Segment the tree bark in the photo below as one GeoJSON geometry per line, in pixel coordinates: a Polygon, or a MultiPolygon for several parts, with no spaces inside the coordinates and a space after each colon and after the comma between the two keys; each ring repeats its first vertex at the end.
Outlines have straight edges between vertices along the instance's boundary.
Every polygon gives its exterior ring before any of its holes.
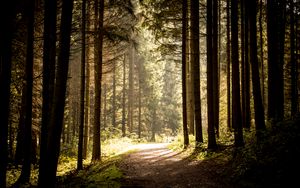
{"type": "Polygon", "coordinates": [[[34,23],[35,1],[31,0],[28,3],[28,8],[26,9],[27,23],[27,37],[26,56],[25,79],[26,83],[25,88],[26,86],[25,92],[26,90],[25,108],[26,108],[25,112],[25,116],[24,139],[24,145],[23,143],[24,151],[24,157],[21,174],[17,182],[22,184],[29,182],[30,178],[31,171],[31,167],[32,135],[32,105],[33,83],[33,72],[34,50],[34,23]]]}
{"type": "Polygon", "coordinates": [[[112,101],[113,99],[112,104],[112,126],[114,127],[118,126],[116,124],[116,64],[114,61],[113,66],[113,92],[112,101]]]}
{"type": "Polygon", "coordinates": [[[124,53],[123,68],[123,82],[122,99],[122,136],[125,137],[126,135],[126,119],[125,115],[126,111],[125,109],[126,109],[125,103],[126,101],[126,97],[125,99],[126,91],[125,93],[126,89],[126,56],[124,53]]]}
{"type": "MultiPolygon", "coordinates": [[[[102,59],[103,39],[103,32],[104,12],[104,0],[99,0],[99,6],[99,10],[98,10],[96,5],[96,12],[99,11],[99,14],[98,27],[94,27],[98,29],[98,33],[96,42],[97,44],[96,46],[97,50],[95,66],[95,108],[94,129],[93,146],[92,161],[100,161],[101,159],[101,140],[100,142],[101,134],[100,129],[101,125],[100,118],[101,120],[100,114],[101,116],[101,92],[102,72],[102,59]]],[[[98,3],[98,1],[96,0],[95,1],[95,3],[98,3]]]]}
{"type": "Polygon", "coordinates": [[[187,0],[183,0],[182,3],[182,109],[183,123],[183,127],[184,145],[185,149],[189,144],[188,128],[187,121],[187,91],[186,82],[187,84],[186,77],[186,68],[187,60],[186,56],[187,42],[187,0]]]}
{"type": "Polygon", "coordinates": [[[231,120],[231,78],[231,48],[230,27],[230,17],[231,19],[230,12],[230,0],[227,0],[226,9],[227,20],[226,29],[227,42],[226,49],[227,59],[226,57],[227,65],[226,69],[227,75],[227,129],[230,130],[232,129],[231,120]]]}
{"type": "Polygon", "coordinates": [[[208,149],[216,149],[217,145],[216,143],[215,130],[215,125],[216,121],[215,116],[215,86],[214,86],[216,79],[215,71],[216,66],[214,65],[216,59],[212,56],[216,55],[214,50],[215,46],[215,41],[214,43],[215,37],[214,31],[215,27],[214,11],[214,5],[215,1],[207,1],[207,25],[206,23],[207,31],[207,43],[206,41],[207,47],[207,104],[208,126],[208,149]]]}
{"type": "Polygon", "coordinates": [[[51,109],[53,98],[53,91],[55,74],[56,52],[56,30],[57,24],[56,26],[57,20],[56,22],[57,16],[57,0],[45,0],[44,15],[44,31],[43,35],[44,39],[43,52],[43,82],[42,99],[43,97],[42,104],[42,116],[40,142],[40,160],[39,180],[39,184],[47,181],[47,168],[43,165],[47,165],[47,161],[45,161],[47,153],[47,138],[49,126],[49,121],[51,109]]]}
{"type": "Polygon", "coordinates": [[[53,106],[51,110],[51,115],[49,121],[49,125],[47,141],[47,150],[46,148],[47,155],[43,156],[45,157],[42,161],[46,163],[39,168],[43,171],[46,172],[40,176],[39,187],[55,187],[55,183],[57,166],[60,148],[60,142],[63,123],[65,100],[66,86],[68,74],[69,61],[70,49],[70,40],[72,21],[73,0],[64,0],[62,4],[62,11],[60,33],[59,49],[56,80],[54,92],[53,102],[53,106]],[[42,169],[41,168],[46,168],[42,169]]]}
{"type": "Polygon", "coordinates": [[[195,107],[194,111],[195,115],[195,126],[196,146],[197,148],[199,143],[203,143],[202,124],[201,109],[201,105],[200,84],[200,68],[199,55],[200,57],[199,48],[199,1],[191,1],[191,54],[191,60],[193,68],[193,73],[194,83],[193,87],[194,91],[194,97],[195,107]]]}
{"type": "Polygon", "coordinates": [[[82,0],[82,11],[81,33],[82,46],[81,47],[81,81],[80,100],[80,116],[79,135],[78,149],[77,166],[77,170],[82,170],[83,168],[83,149],[84,131],[84,118],[85,112],[84,114],[85,104],[85,100],[84,102],[85,94],[85,74],[86,54],[86,36],[85,32],[86,28],[86,0],[82,0]]]}
{"type": "Polygon", "coordinates": [[[235,147],[240,147],[244,145],[243,137],[242,124],[241,114],[240,93],[240,88],[239,67],[239,60],[238,39],[238,4],[237,0],[231,0],[231,45],[232,73],[232,125],[234,129],[235,143],[235,147]]]}
{"type": "Polygon", "coordinates": [[[249,1],[249,16],[250,20],[249,24],[250,28],[250,56],[252,71],[252,83],[253,89],[255,116],[255,122],[257,134],[257,139],[260,140],[261,133],[262,132],[260,131],[265,129],[264,114],[264,108],[262,100],[260,82],[259,70],[257,54],[257,28],[256,24],[257,8],[257,1],[249,1]]]}

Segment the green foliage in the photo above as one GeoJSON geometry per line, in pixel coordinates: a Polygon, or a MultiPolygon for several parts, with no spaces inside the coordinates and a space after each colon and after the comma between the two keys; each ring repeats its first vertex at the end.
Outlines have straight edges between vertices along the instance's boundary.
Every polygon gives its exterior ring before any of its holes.
{"type": "Polygon", "coordinates": [[[93,187],[97,188],[99,187],[104,188],[108,187],[115,188],[120,187],[120,180],[123,176],[122,172],[119,169],[116,164],[122,158],[118,157],[114,157],[103,161],[98,163],[93,164],[83,170],[82,170],[78,172],[74,172],[69,175],[66,175],[59,178],[58,188],[59,187],[87,187],[91,188],[93,187]]]}

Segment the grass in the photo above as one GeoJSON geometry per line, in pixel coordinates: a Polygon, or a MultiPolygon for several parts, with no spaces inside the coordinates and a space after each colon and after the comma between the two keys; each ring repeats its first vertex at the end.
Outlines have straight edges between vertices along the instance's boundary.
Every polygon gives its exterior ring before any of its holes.
{"type": "MultiPolygon", "coordinates": [[[[115,165],[121,158],[122,154],[132,151],[129,148],[137,143],[141,142],[140,140],[128,138],[129,137],[123,137],[121,138],[109,138],[101,142],[102,150],[102,161],[98,163],[94,164],[91,163],[91,155],[88,156],[87,159],[83,160],[83,165],[85,170],[78,172],[76,171],[77,163],[77,158],[76,149],[66,149],[61,152],[59,159],[57,171],[57,177],[61,183],[65,181],[72,176],[76,179],[81,179],[87,182],[91,185],[93,184],[91,179],[87,179],[83,178],[87,175],[89,175],[95,180],[94,184],[100,184],[100,182],[107,184],[111,184],[110,188],[111,187],[117,187],[117,185],[113,179],[120,178],[121,174],[120,173],[115,165]],[[96,169],[102,169],[103,171],[97,173],[96,169]],[[87,174],[84,174],[86,169],[88,169],[87,174]]],[[[12,186],[17,180],[21,173],[21,165],[18,166],[10,165],[7,172],[7,187],[12,186]]],[[[29,185],[24,185],[24,187],[33,187],[37,186],[38,178],[38,165],[32,165],[31,176],[29,185]]],[[[74,185],[71,186],[74,187],[74,185]]]]}

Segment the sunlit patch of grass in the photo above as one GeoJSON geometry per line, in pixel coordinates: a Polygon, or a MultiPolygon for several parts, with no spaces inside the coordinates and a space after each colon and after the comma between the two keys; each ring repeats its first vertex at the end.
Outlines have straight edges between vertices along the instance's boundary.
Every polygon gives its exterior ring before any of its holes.
{"type": "MultiPolygon", "coordinates": [[[[102,158],[101,166],[105,163],[112,164],[108,161],[111,159],[116,160],[116,156],[128,152],[135,150],[131,147],[137,143],[140,143],[144,140],[132,139],[127,137],[115,138],[117,137],[111,138],[107,139],[101,143],[102,150],[101,154],[102,158]]],[[[68,146],[69,149],[61,152],[58,163],[57,172],[57,176],[63,179],[66,176],[76,171],[77,165],[77,157],[76,148],[72,148],[68,146]]],[[[7,187],[12,186],[17,180],[21,173],[21,165],[17,166],[9,166],[7,173],[7,187]]],[[[38,181],[38,165],[33,165],[31,173],[30,185],[36,186],[38,181]]],[[[89,152],[87,159],[83,160],[83,164],[84,168],[90,167],[91,163],[91,152],[89,152]]],[[[109,172],[114,176],[116,175],[116,170],[114,166],[109,172]]],[[[98,168],[99,166],[92,164],[93,168],[98,168]]],[[[79,171],[82,173],[85,171],[79,171]]],[[[109,187],[114,187],[113,185],[109,187]]],[[[108,175],[103,175],[106,176],[108,175]]]]}
{"type": "Polygon", "coordinates": [[[232,133],[224,129],[220,129],[220,138],[217,139],[218,149],[215,151],[211,151],[207,150],[207,133],[203,131],[203,136],[204,142],[199,144],[196,148],[195,137],[196,136],[190,135],[189,136],[189,146],[185,148],[184,147],[184,141],[183,134],[179,134],[169,145],[168,148],[174,151],[181,152],[185,156],[190,159],[197,160],[203,160],[211,158],[224,158],[225,161],[228,161],[230,157],[225,156],[229,154],[228,153],[225,148],[233,145],[233,138],[232,133]]]}
{"type": "Polygon", "coordinates": [[[105,157],[109,157],[121,154],[122,153],[127,152],[128,148],[137,142],[127,137],[123,137],[121,138],[116,138],[105,140],[102,144],[102,155],[105,157]]]}

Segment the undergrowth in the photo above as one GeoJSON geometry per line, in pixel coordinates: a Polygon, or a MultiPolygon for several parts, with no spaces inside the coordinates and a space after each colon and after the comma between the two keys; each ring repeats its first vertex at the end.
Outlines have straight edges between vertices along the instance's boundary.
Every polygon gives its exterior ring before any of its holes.
{"type": "MultiPolygon", "coordinates": [[[[118,156],[123,153],[129,152],[129,147],[135,144],[143,141],[126,137],[117,138],[114,136],[102,141],[101,145],[102,147],[101,156],[102,154],[102,162],[95,164],[91,164],[91,155],[87,155],[87,159],[83,160],[83,165],[85,169],[92,170],[88,172],[95,179],[95,183],[99,183],[101,180],[105,184],[113,184],[109,187],[114,187],[114,183],[111,179],[121,176],[117,168],[113,164],[119,160],[118,156]],[[100,169],[101,165],[105,166],[105,170],[103,172],[93,175],[93,172],[98,168],[100,169]],[[113,166],[108,167],[104,165],[104,164],[109,164],[113,166]]],[[[77,165],[77,155],[75,147],[63,146],[64,149],[61,151],[58,163],[57,172],[57,177],[61,181],[72,174],[77,174],[76,178],[84,177],[84,171],[77,173],[76,169],[77,165]]],[[[16,166],[11,163],[8,168],[7,175],[7,187],[12,186],[17,180],[21,173],[21,165],[16,166]]],[[[38,180],[38,165],[32,165],[31,175],[29,184],[23,187],[36,187],[38,180]]],[[[90,182],[93,180],[84,180],[90,182]]]]}

